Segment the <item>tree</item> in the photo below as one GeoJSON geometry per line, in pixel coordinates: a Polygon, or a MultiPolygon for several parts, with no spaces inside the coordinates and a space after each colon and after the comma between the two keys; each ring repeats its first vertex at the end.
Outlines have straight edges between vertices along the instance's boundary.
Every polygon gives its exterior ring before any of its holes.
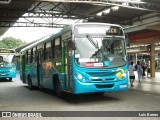
{"type": "Polygon", "coordinates": [[[6,44],[4,44],[1,40],[0,42],[0,48],[7,48],[6,44]]]}
{"type": "Polygon", "coordinates": [[[17,39],[10,37],[5,37],[7,38],[3,38],[0,42],[0,48],[6,48],[13,49],[25,44],[27,43],[19,39],[17,39]]]}

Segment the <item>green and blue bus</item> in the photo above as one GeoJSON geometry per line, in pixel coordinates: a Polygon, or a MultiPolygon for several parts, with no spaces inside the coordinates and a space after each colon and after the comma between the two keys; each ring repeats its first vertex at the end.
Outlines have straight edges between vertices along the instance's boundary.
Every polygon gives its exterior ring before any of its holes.
{"type": "Polygon", "coordinates": [[[87,93],[94,93],[98,95],[103,95],[104,92],[111,91],[119,91],[128,89],[128,77],[127,70],[128,66],[126,50],[126,42],[124,32],[121,26],[112,24],[100,23],[77,23],[64,28],[56,34],[48,36],[21,50],[21,69],[20,76],[22,81],[27,84],[31,89],[36,86],[53,90],[57,96],[61,96],[63,92],[69,92],[74,94],[87,93]]]}
{"type": "Polygon", "coordinates": [[[16,71],[15,56],[15,52],[16,54],[15,50],[11,49],[0,48],[0,78],[8,78],[10,82],[11,81],[13,80],[11,79],[16,77],[16,71]]]}

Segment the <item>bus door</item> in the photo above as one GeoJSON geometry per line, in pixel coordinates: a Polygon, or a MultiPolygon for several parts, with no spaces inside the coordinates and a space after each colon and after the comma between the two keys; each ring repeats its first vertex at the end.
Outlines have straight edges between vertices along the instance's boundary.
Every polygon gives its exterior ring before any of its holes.
{"type": "Polygon", "coordinates": [[[43,51],[39,50],[37,52],[37,80],[38,86],[41,86],[42,84],[42,60],[41,55],[42,57],[42,52],[43,51]]]}
{"type": "Polygon", "coordinates": [[[72,90],[72,71],[71,73],[72,69],[71,63],[72,49],[72,41],[70,40],[66,40],[65,42],[64,40],[64,44],[65,58],[65,67],[66,81],[66,89],[68,90],[72,90]]]}
{"type": "Polygon", "coordinates": [[[21,63],[22,69],[21,67],[22,71],[22,75],[21,79],[23,80],[23,83],[26,83],[26,73],[25,75],[26,71],[25,72],[26,67],[25,69],[26,63],[26,56],[24,54],[22,57],[21,63]]]}

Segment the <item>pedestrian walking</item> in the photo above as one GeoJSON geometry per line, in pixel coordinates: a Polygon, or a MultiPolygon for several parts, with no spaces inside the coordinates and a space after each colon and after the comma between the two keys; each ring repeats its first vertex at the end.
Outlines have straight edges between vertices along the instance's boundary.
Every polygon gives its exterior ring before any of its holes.
{"type": "Polygon", "coordinates": [[[139,83],[141,81],[142,73],[142,68],[140,62],[141,61],[137,61],[137,71],[139,83]]]}
{"type": "Polygon", "coordinates": [[[145,72],[146,68],[146,64],[145,64],[144,60],[141,61],[142,71],[142,76],[146,76],[145,72]]]}
{"type": "Polygon", "coordinates": [[[129,72],[130,86],[133,87],[134,85],[133,84],[135,80],[135,76],[134,71],[135,69],[133,65],[133,62],[131,62],[128,68],[129,72]]]}

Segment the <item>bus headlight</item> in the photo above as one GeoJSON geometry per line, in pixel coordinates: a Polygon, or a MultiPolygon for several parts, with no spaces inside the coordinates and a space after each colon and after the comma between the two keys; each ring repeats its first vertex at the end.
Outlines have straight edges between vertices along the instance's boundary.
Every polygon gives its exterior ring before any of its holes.
{"type": "Polygon", "coordinates": [[[86,82],[86,79],[79,73],[75,73],[75,77],[80,81],[82,82],[86,82]]]}
{"type": "Polygon", "coordinates": [[[15,70],[11,69],[8,71],[12,72],[15,70]]]}
{"type": "Polygon", "coordinates": [[[82,79],[82,75],[79,73],[75,73],[75,77],[80,80],[82,79]]]}

